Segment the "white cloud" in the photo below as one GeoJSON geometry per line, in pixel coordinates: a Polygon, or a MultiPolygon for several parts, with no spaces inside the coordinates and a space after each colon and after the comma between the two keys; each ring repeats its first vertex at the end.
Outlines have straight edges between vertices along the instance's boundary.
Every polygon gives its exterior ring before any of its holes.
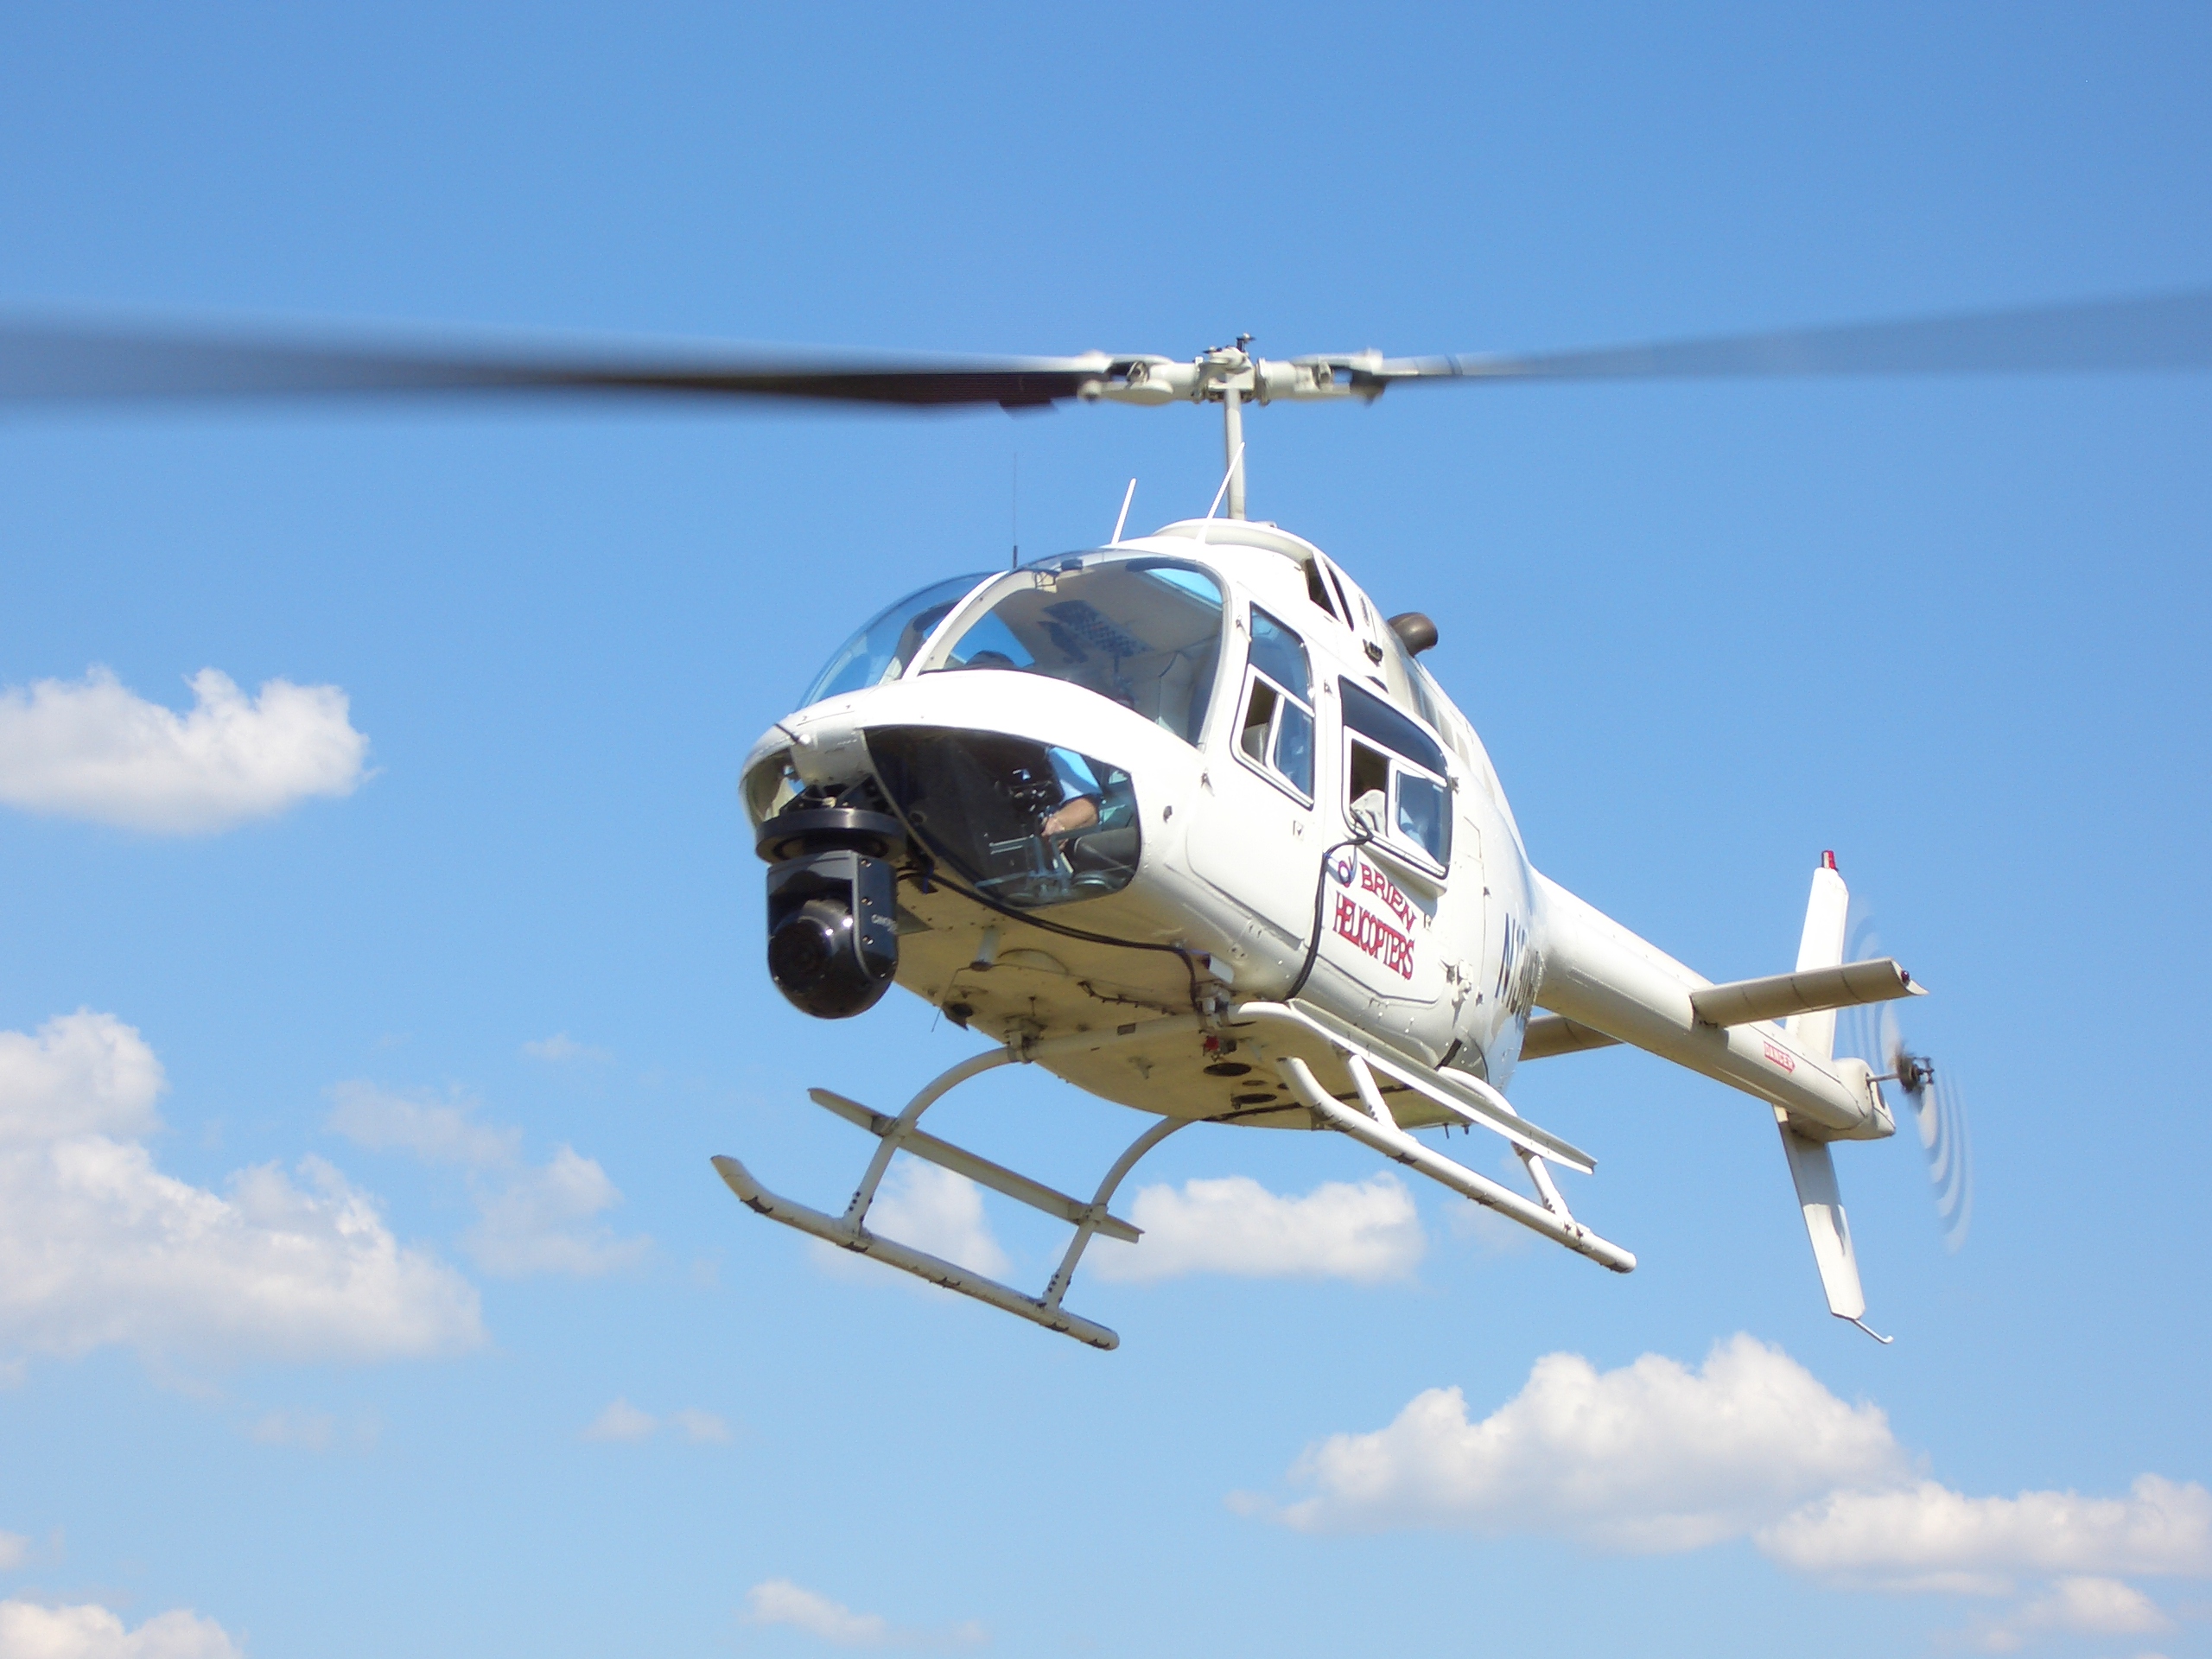
{"type": "Polygon", "coordinates": [[[1970,1497],[1929,1481],[1892,1491],[1839,1491],[1791,1515],[1758,1534],[1758,1547],[1771,1558],[1796,1570],[1905,1588],[1965,1589],[2001,1594],[2015,1573],[2212,1575],[2212,1491],[2145,1474],[2125,1498],[2089,1498],[2070,1491],[2025,1491],[2014,1497],[1970,1497]]]}
{"type": "Polygon", "coordinates": [[[630,1404],[626,1399],[617,1397],[582,1431],[583,1438],[592,1440],[623,1442],[640,1441],[652,1436],[659,1426],[656,1417],[630,1404]]]}
{"type": "Polygon", "coordinates": [[[476,1102],[455,1090],[442,1102],[428,1090],[404,1094],[384,1090],[365,1081],[353,1080],[335,1084],[327,1093],[334,1104],[325,1122],[328,1129],[371,1149],[405,1151],[428,1161],[457,1163],[480,1169],[512,1163],[519,1150],[520,1130],[493,1128],[473,1121],[476,1102]]]}
{"type": "Polygon", "coordinates": [[[93,667],[81,682],[46,681],[0,691],[0,803],[27,810],[166,834],[207,834],[278,813],[309,796],[343,797],[361,782],[367,739],[350,726],[348,699],[339,688],[270,680],[250,700],[228,677],[209,667],[190,678],[195,705],[183,715],[133,695],[105,668],[93,667]]]}
{"type": "Polygon", "coordinates": [[[99,1605],[50,1607],[20,1599],[0,1600],[0,1654],[6,1659],[241,1659],[240,1649],[216,1621],[181,1608],[162,1613],[130,1630],[115,1613],[99,1605]]]}
{"type": "MultiPolygon", "coordinates": [[[[888,1171],[865,1222],[869,1230],[992,1277],[1003,1277],[1010,1262],[990,1228],[983,1209],[980,1188],[965,1176],[917,1160],[902,1158],[888,1171]]],[[[842,1275],[869,1274],[858,1255],[818,1240],[812,1242],[815,1260],[827,1269],[842,1275]]]]}
{"type": "Polygon", "coordinates": [[[1639,1552],[1686,1551],[1747,1535],[1777,1564],[1847,1587],[2022,1599],[1966,1636],[1990,1651],[2011,1651],[2037,1634],[2135,1635],[2171,1630],[2171,1618],[2126,1576],[2212,1577],[2212,1491],[2146,1473],[2120,1498],[2031,1490],[2012,1497],[1972,1497],[1914,1475],[1882,1412],[1872,1403],[1846,1404],[1780,1350],[1741,1334],[1715,1346],[1699,1371],[1656,1354],[1602,1374],[1578,1354],[1552,1354],[1537,1361],[1519,1395],[1475,1422],[1458,1388],[1421,1393],[1384,1429],[1333,1436],[1307,1449],[1290,1474],[1311,1493],[1286,1506],[1235,1493],[1230,1506],[1313,1532],[1450,1528],[1489,1535],[1545,1533],[1600,1548],[1639,1552]]]}
{"type": "Polygon", "coordinates": [[[2083,1576],[2057,1580],[2049,1593],[2027,1604],[2014,1622],[2027,1629],[2050,1629],[2084,1634],[2146,1634],[2173,1629],[2173,1621],[2140,1591],[2115,1579],[2083,1576]]]}
{"type": "Polygon", "coordinates": [[[508,1277],[549,1272],[596,1276],[634,1266],[651,1248],[644,1236],[620,1238],[596,1217],[622,1201],[622,1196],[598,1163],[563,1144],[546,1165],[524,1171],[502,1185],[478,1192],[480,1220],[463,1241],[472,1256],[484,1270],[508,1277]]]}
{"type": "Polygon", "coordinates": [[[892,1636],[891,1626],[880,1614],[857,1614],[838,1603],[784,1578],[758,1583],[747,1592],[747,1623],[760,1625],[788,1625],[836,1644],[849,1646],[883,1645],[892,1636]]]}
{"type": "Polygon", "coordinates": [[[612,1058],[611,1053],[605,1049],[578,1043],[563,1032],[542,1039],[525,1041],[520,1048],[525,1057],[556,1064],[573,1062],[602,1062],[612,1058]]]}
{"type": "Polygon", "coordinates": [[[1211,1272],[1249,1277],[1341,1278],[1369,1282],[1409,1276],[1427,1247],[1412,1195],[1394,1174],[1383,1171],[1357,1184],[1326,1182],[1302,1198],[1279,1197],[1247,1176],[1187,1181],[1181,1189],[1160,1184],[1140,1191],[1128,1213],[1144,1236],[1135,1247],[1102,1239],[1091,1259],[1100,1277],[1130,1281],[1155,1281],[1193,1273],[1211,1272]]]}
{"type": "Polygon", "coordinates": [[[48,1022],[36,1038],[0,1033],[0,1347],[72,1357],[109,1344],[203,1358],[373,1359],[454,1351],[482,1340],[477,1293],[432,1256],[398,1245],[371,1199],[321,1158],[305,1158],[290,1174],[271,1163],[238,1172],[221,1194],[161,1173],[144,1144],[119,1135],[151,1130],[162,1068],[138,1033],[110,1015],[84,1013],[48,1022]]]}
{"type": "Polygon", "coordinates": [[[618,1397],[583,1427],[585,1440],[650,1440],[664,1424],[683,1432],[683,1438],[700,1446],[724,1446],[730,1444],[730,1426],[711,1412],[688,1406],[661,1419],[618,1397]]]}
{"type": "Polygon", "coordinates": [[[34,1036],[14,1031],[0,1032],[0,1145],[46,1141],[73,1135],[94,1133],[137,1137],[161,1127],[154,1103],[167,1087],[163,1068],[136,1030],[107,1014],[85,1010],[48,1020],[34,1036]]]}
{"type": "Polygon", "coordinates": [[[1561,1535],[1601,1547],[1637,1551],[1684,1551],[1741,1535],[1819,1492],[1894,1478],[1905,1463],[1881,1411],[1872,1404],[1846,1405],[1783,1351],[1741,1334],[1714,1347],[1700,1371],[1656,1354],[1603,1374],[1580,1356],[1559,1352],[1537,1360],[1522,1392],[1485,1419],[1471,1423],[1459,1389],[1433,1389],[1415,1397],[1388,1427],[1370,1433],[1335,1435],[1305,1453],[1293,1476],[1317,1490],[1281,1513],[1289,1524],[1309,1530],[1372,1530],[1408,1527],[1463,1529],[1489,1535],[1529,1531],[1561,1535]]]}
{"type": "MultiPolygon", "coordinates": [[[[661,1427],[664,1421],[618,1396],[582,1432],[584,1440],[638,1443],[650,1438],[661,1427]]],[[[664,1421],[695,1444],[728,1444],[733,1437],[727,1421],[716,1414],[693,1407],[671,1412],[664,1421]]]]}
{"type": "Polygon", "coordinates": [[[670,1421],[683,1431],[690,1440],[702,1444],[728,1444],[733,1437],[728,1421],[716,1414],[694,1408],[683,1409],[671,1414],[670,1421]]]}
{"type": "Polygon", "coordinates": [[[397,1093],[358,1079],[334,1086],[327,1128],[367,1147],[407,1152],[426,1161],[467,1166],[480,1218],[463,1243],[483,1269],[509,1277],[553,1272],[594,1277],[634,1265],[649,1250],[651,1241],[642,1236],[620,1238],[596,1217],[622,1202],[622,1196],[598,1163],[563,1145],[545,1165],[506,1173],[496,1179],[477,1179],[477,1173],[510,1169],[521,1149],[521,1130],[484,1124],[474,1118],[475,1101],[454,1089],[443,1100],[430,1091],[397,1093]]]}
{"type": "Polygon", "coordinates": [[[0,1570],[13,1570],[21,1567],[28,1560],[30,1541],[25,1535],[9,1532],[0,1532],[0,1570]]]}
{"type": "Polygon", "coordinates": [[[792,1627],[830,1643],[848,1647],[969,1648],[988,1643],[990,1632],[979,1622],[969,1620],[949,1628],[930,1630],[893,1625],[879,1614],[855,1612],[839,1603],[784,1578],[756,1583],[747,1593],[746,1623],[757,1625],[792,1627]]]}

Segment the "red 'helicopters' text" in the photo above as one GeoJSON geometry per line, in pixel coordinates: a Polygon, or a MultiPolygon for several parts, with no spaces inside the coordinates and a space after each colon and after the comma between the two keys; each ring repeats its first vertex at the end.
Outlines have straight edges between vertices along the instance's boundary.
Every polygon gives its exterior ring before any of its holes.
{"type": "Polygon", "coordinates": [[[1333,927],[1338,935],[1400,976],[1411,980],[1414,969],[1414,941],[1361,906],[1348,893],[1337,895],[1333,927]]]}

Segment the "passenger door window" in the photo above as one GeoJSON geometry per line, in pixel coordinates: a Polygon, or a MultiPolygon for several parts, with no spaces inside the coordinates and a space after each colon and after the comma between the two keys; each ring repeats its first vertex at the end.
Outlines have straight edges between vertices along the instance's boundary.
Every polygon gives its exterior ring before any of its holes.
{"type": "Polygon", "coordinates": [[[1441,746],[1410,717],[1346,677],[1338,683],[1347,734],[1346,807],[1372,826],[1383,843],[1441,873],[1450,863],[1452,816],[1446,763],[1441,746]]]}
{"type": "Polygon", "coordinates": [[[1237,742],[1239,756],[1276,782],[1288,785],[1302,800],[1310,802],[1313,797],[1314,720],[1309,660],[1301,636],[1255,605],[1250,608],[1250,649],[1237,742]]]}

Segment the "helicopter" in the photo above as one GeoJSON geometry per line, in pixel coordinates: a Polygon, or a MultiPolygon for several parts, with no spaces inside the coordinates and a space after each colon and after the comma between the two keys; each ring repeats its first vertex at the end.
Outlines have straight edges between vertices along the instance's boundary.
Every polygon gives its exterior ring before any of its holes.
{"type": "Polygon", "coordinates": [[[1134,480],[1110,537],[1099,546],[929,582],[865,621],[746,755],[737,788],[766,879],[766,971],[793,1007],[825,1020],[862,1017],[897,985],[988,1042],[887,1113],[822,1088],[810,1099],[875,1141],[851,1200],[836,1214],[772,1192],[737,1157],[711,1160],[728,1190],[756,1213],[1103,1350],[1120,1338],[1065,1303],[1090,1241],[1141,1236],[1111,1205],[1122,1181],[1166,1137],[1194,1125],[1333,1132],[1618,1274],[1637,1260],[1573,1213],[1554,1173],[1594,1173],[1592,1155],[1521,1115],[1507,1094],[1520,1065],[1623,1043],[1738,1090],[1772,1113],[1829,1313],[1874,1336],[1835,1170],[1834,1143],[1893,1136],[1892,1086],[1915,1117],[1955,1243],[1971,1198],[1956,1091],[1904,1043],[1891,1010],[1927,991],[1895,958],[1846,951],[1850,895],[1832,851],[1815,867],[1795,966],[1754,979],[1713,982],[1543,875],[1532,861],[1481,738],[1420,659],[1440,636],[1428,615],[1385,613],[1321,547],[1248,512],[1243,410],[1251,404],[1371,401],[1401,385],[1626,378],[2196,370],[2212,366],[2212,290],[2154,297],[1544,354],[1390,358],[1375,351],[1266,359],[1247,335],[1188,359],[1096,352],[1065,358],[832,357],[719,346],[489,345],[45,317],[0,321],[0,404],[251,397],[647,396],[1019,410],[1063,402],[1218,405],[1225,468],[1205,514],[1126,535],[1134,480]],[[925,1130],[924,1115],[963,1083],[1007,1065],[1030,1065],[1150,1119],[1086,1197],[1064,1192],[925,1130]],[[938,1166],[1068,1224],[1073,1234],[1046,1287],[1033,1294],[870,1229],[870,1211],[899,1154],[938,1166]],[[1422,1130],[1497,1135],[1526,1173],[1521,1191],[1444,1154],[1422,1130]],[[1837,1051],[1838,1011],[1880,1014],[1872,1059],[1837,1051]]]}

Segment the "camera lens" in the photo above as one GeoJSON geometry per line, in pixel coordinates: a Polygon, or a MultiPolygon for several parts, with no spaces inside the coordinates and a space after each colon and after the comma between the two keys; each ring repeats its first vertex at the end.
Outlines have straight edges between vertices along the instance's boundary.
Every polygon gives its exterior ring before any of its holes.
{"type": "Polygon", "coordinates": [[[805,995],[819,985],[836,953],[836,923],[842,923],[842,931],[850,931],[849,914],[838,915],[834,923],[820,913],[831,907],[817,899],[786,921],[769,938],[768,963],[772,981],[788,995],[805,995]]]}

